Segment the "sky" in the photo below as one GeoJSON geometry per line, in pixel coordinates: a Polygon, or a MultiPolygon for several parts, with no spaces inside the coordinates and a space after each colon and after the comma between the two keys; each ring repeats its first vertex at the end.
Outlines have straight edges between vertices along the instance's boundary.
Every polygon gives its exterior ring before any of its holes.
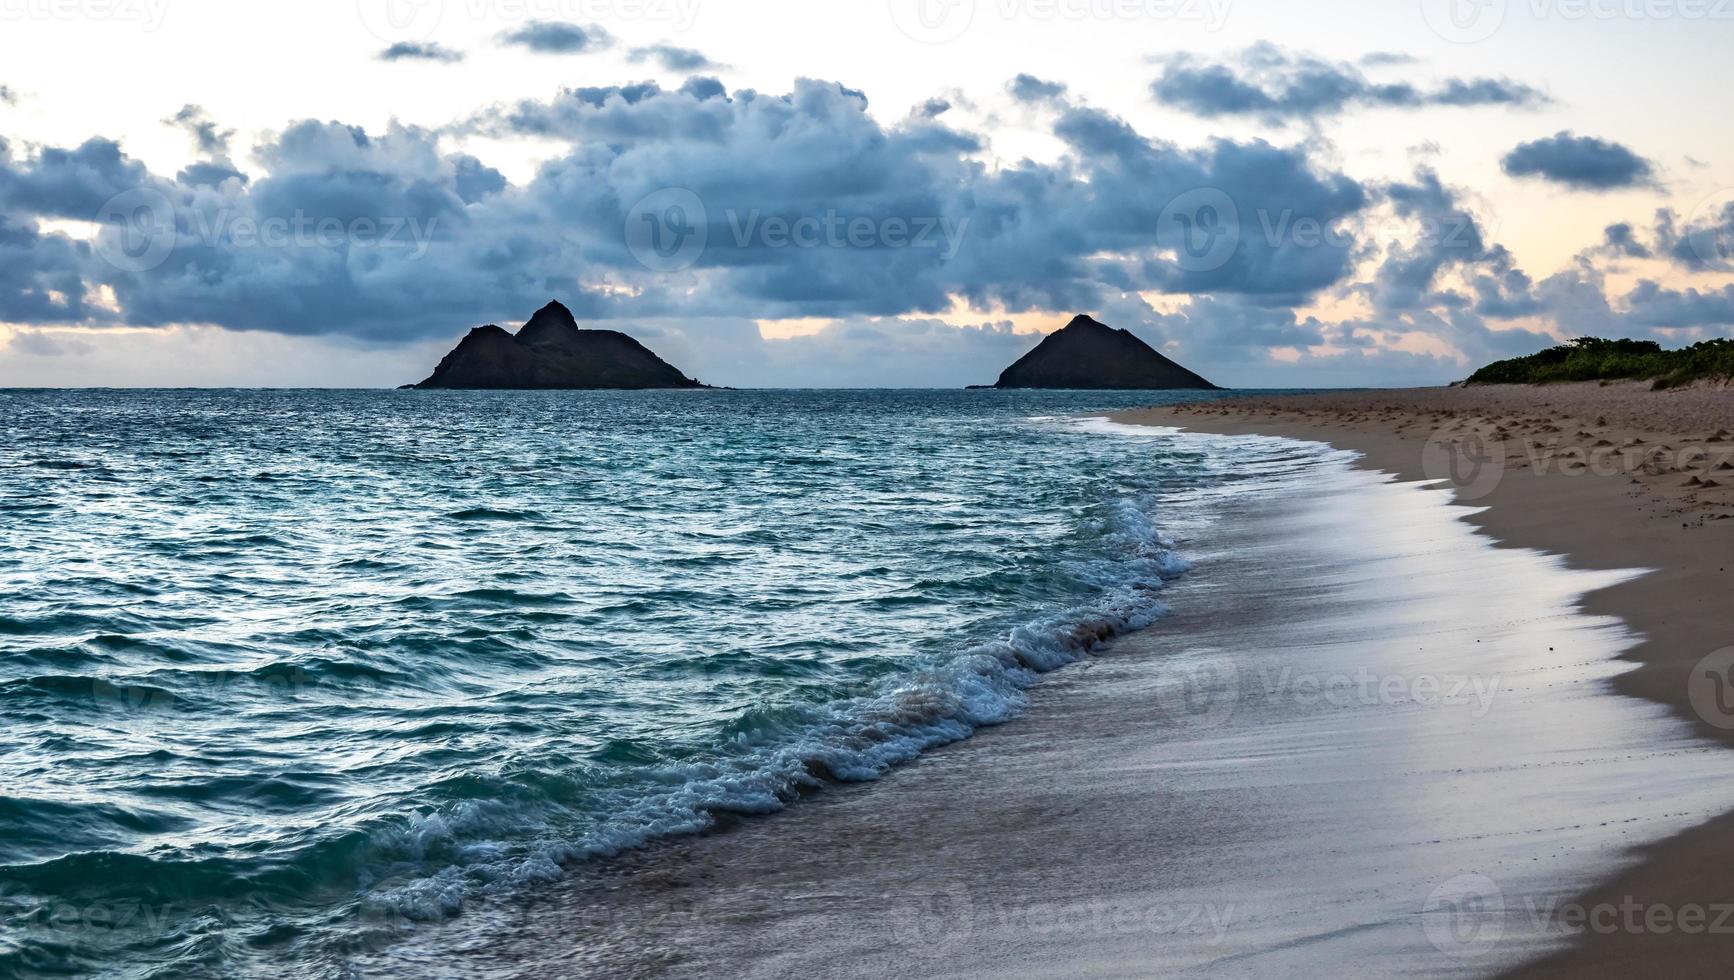
{"type": "Polygon", "coordinates": [[[1734,81],[1734,0],[364,0],[235,3],[222,0],[0,0],[0,386],[393,386],[419,380],[474,325],[516,326],[553,298],[588,326],[625,331],[704,382],[741,387],[927,387],[984,383],[1077,312],[1129,330],[1216,383],[1237,388],[1445,384],[1483,364],[1584,335],[1629,336],[1676,346],[1728,335],[1734,322],[1734,140],[1720,96],[1734,81]]]}

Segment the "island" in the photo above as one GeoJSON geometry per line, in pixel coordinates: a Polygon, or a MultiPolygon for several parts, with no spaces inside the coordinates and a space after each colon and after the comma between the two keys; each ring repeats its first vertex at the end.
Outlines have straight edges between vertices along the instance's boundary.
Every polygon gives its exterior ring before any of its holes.
{"type": "Polygon", "coordinates": [[[1125,329],[1114,329],[1086,315],[1078,315],[1061,329],[1047,336],[1038,346],[1004,371],[992,389],[1222,390],[1207,380],[1169,359],[1125,329]]]}
{"type": "Polygon", "coordinates": [[[555,300],[538,311],[515,335],[495,324],[474,328],[439,364],[430,378],[407,389],[527,390],[576,389],[690,389],[707,387],[663,360],[632,337],[615,330],[580,329],[569,309],[555,300]]]}

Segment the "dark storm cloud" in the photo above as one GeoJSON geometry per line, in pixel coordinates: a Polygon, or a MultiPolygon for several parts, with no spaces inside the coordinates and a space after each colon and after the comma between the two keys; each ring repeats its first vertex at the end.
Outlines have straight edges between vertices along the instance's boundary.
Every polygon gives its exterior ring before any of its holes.
{"type": "Polygon", "coordinates": [[[690,72],[715,70],[721,67],[700,51],[667,44],[659,44],[632,49],[627,59],[633,63],[655,62],[668,72],[690,72]]]}
{"type": "MultiPolygon", "coordinates": [[[[1358,108],[1418,108],[1430,106],[1466,107],[1488,105],[1533,106],[1549,101],[1544,93],[1530,86],[1501,78],[1450,79],[1428,88],[1413,82],[1375,82],[1354,65],[1292,53],[1265,42],[1248,49],[1232,62],[1213,62],[1185,53],[1164,59],[1162,73],[1150,88],[1157,100],[1200,117],[1254,116],[1277,122],[1330,116],[1358,108]]],[[[1387,58],[1377,64],[1396,64],[1387,58]]]]}
{"type": "Polygon", "coordinates": [[[583,27],[570,23],[549,21],[536,21],[500,35],[501,43],[522,47],[534,52],[546,54],[572,54],[607,48],[612,42],[610,35],[598,26],[583,27]]]}
{"type": "Polygon", "coordinates": [[[1568,131],[1561,131],[1553,136],[1518,145],[1502,159],[1502,167],[1508,175],[1519,177],[1537,177],[1582,190],[1606,190],[1653,184],[1653,167],[1649,162],[1625,146],[1593,137],[1579,137],[1568,131]]]}
{"type": "Polygon", "coordinates": [[[580,144],[573,155],[547,163],[526,191],[549,214],[573,227],[595,220],[590,262],[630,270],[632,263],[617,233],[637,200],[668,187],[692,193],[704,204],[706,249],[695,263],[702,287],[695,293],[647,299],[695,315],[726,315],[753,308],[771,316],[887,315],[945,310],[954,294],[1012,310],[1086,308],[1112,288],[1222,291],[1301,296],[1338,281],[1350,269],[1350,244],[1318,247],[1268,239],[1258,228],[1261,217],[1290,211],[1333,225],[1366,203],[1359,184],[1312,166],[1304,150],[1223,141],[1193,152],[1150,141],[1116,117],[1076,106],[1063,111],[1054,130],[1074,151],[1052,165],[1026,162],[990,172],[968,156],[984,147],[979,135],[945,127],[924,115],[888,128],[867,115],[865,98],[838,85],[803,79],[787,97],[737,90],[729,99],[703,101],[646,85],[629,90],[571,91],[545,103],[524,103],[472,124],[483,131],[558,134],[580,144]],[[1175,269],[1168,257],[1179,242],[1159,229],[1165,206],[1200,188],[1227,195],[1241,208],[1242,242],[1224,266],[1194,270],[1175,269]],[[767,240],[764,229],[824,219],[871,229],[862,246],[803,248],[767,240]],[[881,230],[931,228],[918,246],[873,237],[881,230]]]}
{"type": "Polygon", "coordinates": [[[189,322],[290,334],[337,333],[394,342],[451,330],[453,322],[500,318],[505,311],[531,309],[558,292],[584,316],[600,309],[573,278],[580,257],[557,232],[503,210],[471,209],[467,201],[499,201],[506,186],[503,176],[471,157],[442,154],[430,133],[398,126],[376,136],[355,127],[308,121],[290,127],[256,150],[264,171],[249,183],[184,172],[180,182],[160,181],[105,141],[93,141],[76,151],[46,149],[25,160],[0,155],[0,210],[29,213],[6,219],[0,316],[32,322],[123,322],[144,327],[189,322]],[[28,214],[103,221],[95,247],[39,232],[28,214]],[[136,267],[119,247],[140,223],[169,246],[148,267],[136,267]],[[103,286],[112,289],[120,314],[85,304],[103,286]],[[104,201],[121,192],[126,208],[112,215],[104,201]]]}
{"type": "Polygon", "coordinates": [[[1346,223],[1370,201],[1364,187],[1347,176],[1317,167],[1302,147],[1281,148],[1259,140],[1243,143],[1217,139],[1201,150],[1184,150],[1145,139],[1119,119],[1093,109],[1072,107],[1059,118],[1054,132],[1076,151],[1076,202],[1058,212],[1060,225],[1068,215],[1081,215],[1091,238],[1083,247],[1093,252],[1147,250],[1132,262],[1092,261],[1099,275],[1109,275],[1117,267],[1126,274],[1125,287],[1185,293],[1228,292],[1298,300],[1342,280],[1352,269],[1355,240],[1346,223]],[[1186,221],[1209,222],[1213,210],[1232,246],[1203,263],[1174,259],[1185,246],[1186,221]],[[1148,254],[1153,245],[1163,254],[1148,254]]]}
{"type": "Polygon", "coordinates": [[[503,192],[509,184],[501,172],[483,163],[476,157],[465,154],[458,154],[450,158],[453,169],[454,188],[459,198],[466,204],[473,204],[489,196],[503,192]]]}
{"type": "Polygon", "coordinates": [[[707,78],[671,91],[650,83],[577,89],[477,116],[456,131],[564,139],[569,147],[518,186],[474,156],[444,151],[440,133],[396,125],[380,134],[334,121],[298,121],[253,148],[258,168],[246,176],[222,161],[187,168],[173,181],[154,177],[110,142],[96,140],[76,151],[48,150],[0,169],[0,199],[16,210],[90,220],[108,197],[130,187],[157,187],[173,205],[174,249],[160,265],[140,272],[85,263],[79,272],[114,289],[125,321],[140,325],[192,322],[294,333],[341,332],[369,338],[412,337],[473,318],[515,317],[557,293],[582,316],[884,317],[949,310],[956,296],[1013,311],[1091,308],[1122,290],[1246,294],[1273,304],[1305,297],[1342,280],[1352,268],[1353,240],[1318,246],[1272,238],[1259,225],[1286,211],[1335,227],[1368,201],[1359,183],[1313,164],[1305,148],[1219,141],[1193,151],[1148,139],[1109,113],[1063,104],[1053,131],[1071,148],[1062,160],[989,169],[973,157],[986,146],[982,136],[919,113],[890,126],[869,115],[864,94],[834,83],[800,79],[788,94],[727,93],[707,78]],[[631,250],[624,229],[646,217],[633,209],[671,187],[697,196],[708,243],[687,272],[690,288],[587,289],[585,282],[662,283],[631,250]],[[1164,208],[1200,189],[1228,196],[1240,210],[1235,250],[1218,267],[1177,268],[1178,235],[1162,225],[1164,208]],[[335,230],[276,242],[256,233],[261,226],[335,230]]]}
{"type": "Polygon", "coordinates": [[[107,322],[108,314],[85,304],[89,282],[84,272],[91,260],[89,248],[61,234],[42,234],[34,222],[11,218],[0,212],[0,321],[16,323],[107,322]]]}
{"type": "Polygon", "coordinates": [[[1042,80],[1031,75],[1019,73],[1007,86],[1013,98],[1021,102],[1032,103],[1058,98],[1066,93],[1067,88],[1064,84],[1042,80]]]}
{"type": "Polygon", "coordinates": [[[378,55],[380,60],[389,62],[404,61],[424,61],[449,64],[464,61],[465,55],[461,52],[433,42],[415,42],[406,41],[393,44],[378,55]]]}
{"type": "MultiPolygon", "coordinates": [[[[1367,186],[1321,160],[1313,143],[1219,140],[1188,148],[1144,135],[1123,119],[1049,90],[1042,95],[1061,151],[1053,160],[983,163],[989,135],[947,123],[946,100],[931,100],[893,123],[873,116],[863,93],[832,82],[800,79],[787,92],[728,91],[716,78],[694,77],[672,91],[652,82],[582,87],[481,112],[443,131],[396,125],[377,131],[335,121],[300,120],[250,146],[246,174],[217,152],[170,178],[154,175],[107,139],[69,149],[0,147],[0,321],[148,326],[189,323],[291,334],[339,334],[387,343],[455,333],[473,324],[516,320],[556,296],[584,319],[622,321],[690,346],[693,370],[729,363],[733,378],[786,384],[791,372],[843,382],[985,381],[1031,340],[999,323],[963,333],[929,318],[958,306],[1040,316],[1092,311],[1222,379],[1273,379],[1269,349],[1298,352],[1297,376],[1345,383],[1379,377],[1431,381],[1468,371],[1449,357],[1384,350],[1380,337],[1426,333],[1474,361],[1535,351],[1552,338],[1497,322],[1532,316],[1603,334],[1707,322],[1725,295],[1637,291],[1615,310],[1598,273],[1586,264],[1534,284],[1454,190],[1425,168],[1410,180],[1367,186]],[[129,222],[103,209],[116,193],[156,194],[172,248],[145,269],[114,258],[129,222]],[[516,184],[480,157],[453,150],[453,136],[551,139],[560,150],[516,184]],[[648,225],[703,241],[680,268],[655,270],[629,234],[648,225]],[[755,320],[799,317],[839,321],[802,343],[758,341],[755,320]],[[1370,311],[1345,323],[1325,323],[1296,309],[1327,298],[1363,301],[1370,311]],[[47,218],[101,222],[92,244],[41,230],[47,218]],[[915,357],[962,366],[923,373],[905,366],[915,357]],[[1220,247],[1200,257],[1194,238],[1202,229],[1220,247]],[[1144,296],[1167,294],[1159,312],[1144,296]]],[[[1715,268],[1717,231],[1734,213],[1658,217],[1655,252],[1715,268]]],[[[1581,258],[1608,248],[1641,249],[1629,226],[1581,258]]],[[[197,135],[203,113],[184,121],[197,135]]]]}
{"type": "Polygon", "coordinates": [[[670,187],[693,195],[703,208],[706,247],[696,262],[704,287],[694,294],[657,300],[692,315],[728,315],[755,308],[765,315],[882,315],[947,308],[943,270],[956,255],[939,231],[963,221],[966,204],[959,192],[981,169],[959,155],[980,146],[979,139],[924,118],[887,129],[867,114],[863,96],[836,84],[801,80],[787,97],[738,90],[725,100],[643,86],[626,90],[570,91],[547,103],[524,104],[507,111],[500,121],[506,128],[565,135],[577,144],[571,155],[548,162],[523,192],[552,218],[588,233],[590,262],[629,271],[639,265],[620,234],[640,200],[670,187]],[[805,223],[859,224],[870,229],[857,247],[826,236],[826,246],[804,247],[789,243],[785,229],[805,223]],[[918,245],[886,239],[885,228],[932,228],[930,239],[918,245]]]}
{"type": "Polygon", "coordinates": [[[0,208],[42,217],[92,221],[104,203],[123,191],[156,183],[143,164],[126,156],[117,142],[102,138],[92,138],[73,150],[45,146],[33,157],[15,161],[9,145],[0,138],[0,208]]]}

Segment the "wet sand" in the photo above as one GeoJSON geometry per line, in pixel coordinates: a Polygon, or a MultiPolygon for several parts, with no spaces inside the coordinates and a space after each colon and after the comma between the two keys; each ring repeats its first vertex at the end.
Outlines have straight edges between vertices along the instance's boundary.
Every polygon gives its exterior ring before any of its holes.
{"type": "MultiPolygon", "coordinates": [[[[1202,432],[1280,435],[1325,442],[1364,454],[1361,465],[1415,480],[1438,478],[1460,499],[1488,508],[1469,520],[1503,546],[1542,549],[1581,569],[1645,568],[1649,574],[1589,594],[1583,606],[1591,614],[1618,617],[1640,638],[1623,656],[1634,668],[1614,679],[1614,690],[1664,706],[1702,740],[1734,740],[1734,709],[1711,672],[1727,677],[1734,658],[1733,578],[1734,551],[1734,391],[1721,387],[1657,393],[1642,384],[1576,385],[1359,392],[1247,400],[1130,414],[1125,420],[1202,432]]],[[[1625,869],[1570,902],[1603,914],[1574,931],[1569,949],[1513,972],[1525,977],[1727,976],[1734,953],[1734,814],[1723,815],[1668,840],[1639,845],[1626,854],[1625,869]]],[[[1583,791],[1609,786],[1586,781],[1583,791]]]]}
{"type": "Polygon", "coordinates": [[[1678,834],[1734,806],[1734,758],[1661,705],[1613,693],[1635,637],[1607,611],[1581,608],[1586,594],[1605,596],[1635,577],[1630,570],[1581,570],[1539,551],[1495,547],[1449,495],[1394,480],[1316,445],[1122,429],[1102,437],[1165,439],[1269,473],[1263,485],[1196,500],[1174,532],[1196,568],[1167,592],[1171,616],[1044,680],[1026,716],[929,755],[871,784],[828,788],[784,812],[637,852],[577,875],[509,916],[464,919],[393,964],[401,971],[459,967],[470,976],[1001,977],[1486,975],[1570,949],[1572,898],[1630,865],[1629,847],[1678,834]]]}

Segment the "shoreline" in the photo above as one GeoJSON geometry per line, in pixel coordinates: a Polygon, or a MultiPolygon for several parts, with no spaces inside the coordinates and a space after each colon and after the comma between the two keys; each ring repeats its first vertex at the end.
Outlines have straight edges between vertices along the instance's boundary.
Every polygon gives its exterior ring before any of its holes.
{"type": "MultiPolygon", "coordinates": [[[[1646,568],[1647,574],[1591,592],[1582,601],[1586,613],[1618,617],[1640,637],[1620,658],[1633,666],[1611,682],[1618,693],[1662,705],[1703,739],[1734,746],[1734,714],[1718,708],[1698,669],[1705,659],[1734,646],[1734,629],[1725,612],[1734,583],[1726,569],[1734,564],[1733,473],[1734,395],[1719,390],[1649,391],[1643,385],[1567,385],[1538,388],[1425,389],[1251,398],[1118,413],[1116,421],[1224,435],[1264,435],[1316,441],[1361,454],[1358,466],[1451,488],[1459,501],[1484,509],[1465,518],[1500,548],[1534,549],[1562,557],[1571,567],[1590,570],[1646,568]]],[[[1521,978],[1646,975],[1723,976],[1734,928],[1714,929],[1719,907],[1734,908],[1734,888],[1725,869],[1734,865],[1733,811],[1658,842],[1641,843],[1629,850],[1623,868],[1575,898],[1583,908],[1662,910],[1656,924],[1624,923],[1611,929],[1584,928],[1567,948],[1504,974],[1521,978]],[[1704,913],[1702,927],[1672,920],[1704,913]]]]}
{"type": "Polygon", "coordinates": [[[1340,972],[1351,962],[1370,974],[1478,975],[1560,949],[1562,934],[1514,927],[1464,948],[1448,888],[1469,874],[1492,873],[1510,894],[1562,900],[1614,871],[1629,822],[1672,834],[1734,806],[1721,750],[1682,742],[1676,721],[1602,692],[1629,637],[1612,619],[1575,610],[1581,595],[1627,574],[1572,571],[1537,553],[1492,548],[1445,498],[1349,465],[1344,454],[1315,445],[1145,434],[1104,438],[1159,438],[1252,481],[1236,489],[1200,493],[1178,544],[1195,569],[1163,593],[1171,615],[1111,644],[1102,655],[1047,676],[1025,715],[914,760],[873,783],[834,785],[786,810],[631,852],[564,881],[504,917],[466,917],[387,957],[388,973],[438,972],[459,957],[473,976],[558,977],[586,968],[620,976],[1093,976],[1340,972]],[[1549,803],[1591,767],[1644,800],[1585,800],[1564,816],[1549,803]],[[1579,653],[1563,666],[1546,653],[1550,644],[1579,653]],[[1587,743],[1562,738],[1575,724],[1588,727],[1587,743]]]}

